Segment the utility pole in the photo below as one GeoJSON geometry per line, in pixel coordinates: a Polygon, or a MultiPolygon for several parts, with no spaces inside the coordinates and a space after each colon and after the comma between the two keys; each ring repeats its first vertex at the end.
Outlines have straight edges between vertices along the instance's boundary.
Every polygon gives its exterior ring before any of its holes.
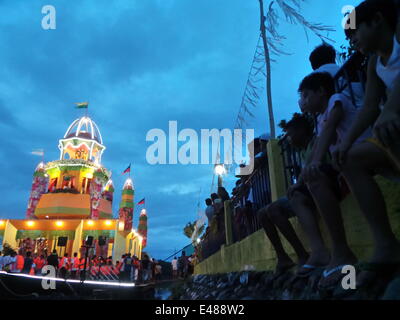
{"type": "MultiPolygon", "coordinates": [[[[264,5],[263,0],[259,0],[260,6],[260,27],[261,35],[263,42],[265,59],[266,63],[266,79],[267,101],[267,105],[269,118],[270,128],[270,135],[271,139],[276,139],[275,127],[275,123],[273,111],[272,97],[271,78],[271,69],[270,54],[267,41],[266,32],[265,21],[266,19],[264,13],[264,5]]],[[[273,0],[270,5],[270,7],[273,3],[273,0]]]]}

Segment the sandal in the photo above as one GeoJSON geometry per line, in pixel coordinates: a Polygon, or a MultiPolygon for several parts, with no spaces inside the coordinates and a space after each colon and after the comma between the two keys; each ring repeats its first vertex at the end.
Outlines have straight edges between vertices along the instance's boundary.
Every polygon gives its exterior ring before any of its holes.
{"type": "Polygon", "coordinates": [[[325,290],[334,289],[337,285],[343,278],[346,274],[343,274],[342,271],[343,267],[348,266],[346,265],[340,265],[331,269],[325,269],[322,274],[322,276],[319,282],[318,286],[320,290],[325,290]]]}
{"type": "Polygon", "coordinates": [[[308,265],[310,264],[305,264],[301,266],[300,267],[296,274],[299,278],[304,278],[308,277],[313,273],[318,270],[322,270],[324,268],[320,266],[308,265]],[[303,271],[301,270],[302,268],[303,270],[303,271]]]}

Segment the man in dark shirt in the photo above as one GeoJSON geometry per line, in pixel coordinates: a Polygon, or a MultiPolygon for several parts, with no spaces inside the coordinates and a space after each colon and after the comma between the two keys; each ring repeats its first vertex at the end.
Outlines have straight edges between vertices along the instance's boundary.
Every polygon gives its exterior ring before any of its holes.
{"type": "Polygon", "coordinates": [[[131,272],[132,268],[133,260],[131,256],[131,253],[128,253],[124,259],[124,279],[127,281],[131,280],[130,279],[131,272]]]}
{"type": "Polygon", "coordinates": [[[47,264],[53,266],[57,271],[59,263],[58,255],[56,250],[53,250],[52,254],[47,257],[47,264]]]}
{"type": "Polygon", "coordinates": [[[31,257],[31,252],[28,251],[24,260],[24,265],[22,271],[21,269],[21,273],[28,274],[29,274],[33,264],[33,259],[31,257]]]}

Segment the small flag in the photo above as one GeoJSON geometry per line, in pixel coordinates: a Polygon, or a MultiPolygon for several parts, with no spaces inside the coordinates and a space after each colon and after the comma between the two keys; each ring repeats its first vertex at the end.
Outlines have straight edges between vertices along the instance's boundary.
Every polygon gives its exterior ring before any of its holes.
{"type": "Polygon", "coordinates": [[[31,154],[40,156],[44,156],[44,151],[41,149],[37,150],[35,150],[31,152],[31,154]]]}
{"type": "Polygon", "coordinates": [[[81,103],[75,103],[76,107],[76,108],[80,108],[80,109],[84,108],[88,108],[88,104],[90,103],[86,102],[83,102],[81,103]]]}
{"type": "Polygon", "coordinates": [[[144,198],[138,202],[137,205],[144,205],[145,203],[145,198],[144,198]]]}
{"type": "Polygon", "coordinates": [[[129,173],[130,173],[131,169],[131,163],[123,172],[122,174],[129,173]]]}

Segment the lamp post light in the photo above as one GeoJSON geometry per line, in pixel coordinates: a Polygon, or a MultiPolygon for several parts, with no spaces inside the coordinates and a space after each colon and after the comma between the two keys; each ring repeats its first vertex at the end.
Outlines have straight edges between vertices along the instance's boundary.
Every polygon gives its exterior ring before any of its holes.
{"type": "Polygon", "coordinates": [[[218,177],[218,187],[222,187],[222,175],[226,173],[226,170],[224,164],[216,164],[214,170],[218,177]]]}

